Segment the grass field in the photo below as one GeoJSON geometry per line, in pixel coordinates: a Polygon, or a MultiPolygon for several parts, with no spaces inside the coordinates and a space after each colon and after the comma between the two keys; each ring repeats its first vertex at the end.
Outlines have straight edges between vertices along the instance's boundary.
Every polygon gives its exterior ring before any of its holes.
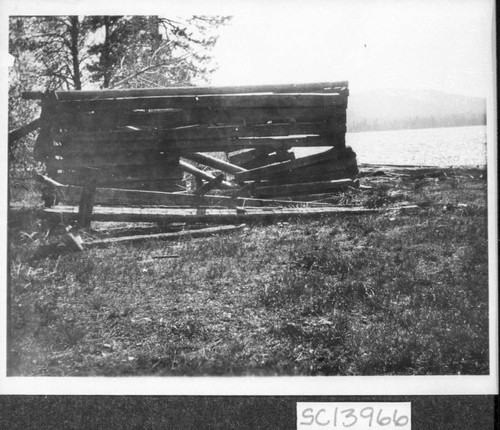
{"type": "MultiPolygon", "coordinates": [[[[12,213],[9,219],[10,315],[9,375],[337,375],[488,374],[488,273],[486,179],[459,169],[452,175],[442,172],[432,175],[410,174],[364,177],[360,183],[371,187],[336,196],[337,202],[382,209],[374,214],[332,216],[313,221],[304,219],[272,224],[253,224],[238,232],[209,238],[121,245],[75,253],[64,252],[44,258],[39,248],[56,240],[29,205],[12,213]],[[387,210],[400,204],[416,204],[420,207],[408,210],[387,210]]],[[[86,237],[97,237],[99,228],[111,228],[95,224],[86,237]]]]}

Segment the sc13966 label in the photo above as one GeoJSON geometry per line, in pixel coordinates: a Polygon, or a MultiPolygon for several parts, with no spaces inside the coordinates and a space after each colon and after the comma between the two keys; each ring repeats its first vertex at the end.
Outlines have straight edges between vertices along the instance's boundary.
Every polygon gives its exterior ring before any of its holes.
{"type": "Polygon", "coordinates": [[[297,402],[297,430],[337,430],[341,429],[360,430],[411,430],[411,403],[407,402],[297,402]]]}

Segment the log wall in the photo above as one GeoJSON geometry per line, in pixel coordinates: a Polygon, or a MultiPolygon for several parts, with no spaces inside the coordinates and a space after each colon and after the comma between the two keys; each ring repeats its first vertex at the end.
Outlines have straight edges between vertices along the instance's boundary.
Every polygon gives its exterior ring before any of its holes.
{"type": "MultiPolygon", "coordinates": [[[[25,93],[24,98],[38,98],[42,100],[41,129],[37,140],[35,156],[47,165],[47,175],[67,185],[81,185],[81,167],[92,167],[98,169],[97,186],[106,187],[168,191],[180,191],[185,173],[194,174],[201,183],[212,181],[217,175],[213,168],[234,177],[235,183],[243,186],[245,182],[265,181],[261,186],[274,186],[280,183],[352,177],[358,172],[350,153],[345,153],[346,113],[348,98],[348,82],[328,82],[327,83],[229,87],[221,87],[86,91],[58,91],[47,94],[25,93]],[[321,157],[312,161],[296,160],[291,147],[314,147],[332,148],[327,157],[321,157]],[[229,155],[227,165],[211,160],[201,153],[224,151],[229,155]],[[197,167],[206,170],[203,165],[213,170],[203,175],[193,173],[197,167]],[[308,177],[308,170],[315,163],[319,173],[308,177]],[[197,163],[193,170],[192,161],[197,163]]],[[[231,188],[225,178],[217,182],[219,187],[231,188]]]]}

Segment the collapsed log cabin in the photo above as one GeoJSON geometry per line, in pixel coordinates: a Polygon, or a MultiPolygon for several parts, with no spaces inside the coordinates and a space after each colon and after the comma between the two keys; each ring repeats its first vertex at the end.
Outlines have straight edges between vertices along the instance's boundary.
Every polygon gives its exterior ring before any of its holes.
{"type": "Polygon", "coordinates": [[[151,199],[177,202],[188,194],[194,203],[213,201],[217,196],[224,207],[224,194],[234,207],[236,199],[246,198],[261,205],[285,206],[275,201],[266,203],[266,199],[292,198],[296,195],[318,194],[356,185],[353,180],[358,172],[356,156],[345,144],[348,82],[226,87],[204,87],[86,91],[58,91],[47,93],[24,92],[24,98],[41,100],[40,130],[35,147],[35,158],[45,163],[48,177],[62,184],[92,191],[90,210],[97,194],[99,205],[126,205],[143,197],[145,206],[151,199]],[[297,147],[325,147],[322,153],[296,159],[293,149],[297,147]],[[188,190],[185,181],[188,175],[194,178],[194,189],[188,190]],[[226,152],[226,161],[206,153],[226,152]],[[127,191],[140,190],[142,194],[133,194],[133,198],[126,197],[127,191]]]}

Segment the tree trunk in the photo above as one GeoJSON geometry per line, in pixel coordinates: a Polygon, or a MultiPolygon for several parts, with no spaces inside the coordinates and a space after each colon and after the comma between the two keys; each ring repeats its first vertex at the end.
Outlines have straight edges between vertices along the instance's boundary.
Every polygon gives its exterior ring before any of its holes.
{"type": "Polygon", "coordinates": [[[79,21],[78,16],[71,16],[70,19],[71,48],[70,46],[73,68],[73,78],[74,86],[75,90],[81,90],[81,77],[79,55],[78,38],[80,30],[80,25],[79,21]]]}
{"type": "Polygon", "coordinates": [[[103,88],[109,88],[110,84],[111,76],[111,62],[110,58],[111,54],[110,39],[110,33],[111,21],[109,17],[105,17],[104,19],[105,33],[105,37],[103,53],[102,52],[103,58],[104,71],[103,75],[104,77],[103,88]]]}

